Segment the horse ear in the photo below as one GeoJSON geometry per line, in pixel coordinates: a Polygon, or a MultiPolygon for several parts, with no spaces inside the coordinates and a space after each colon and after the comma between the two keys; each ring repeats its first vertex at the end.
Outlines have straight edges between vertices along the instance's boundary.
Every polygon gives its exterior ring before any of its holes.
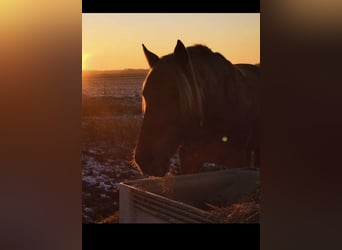
{"type": "Polygon", "coordinates": [[[189,57],[186,49],[183,43],[179,40],[177,40],[177,44],[174,50],[174,55],[177,63],[183,68],[189,64],[189,57]]]}
{"type": "Polygon", "coordinates": [[[142,44],[143,50],[146,58],[148,62],[150,67],[152,68],[156,63],[159,59],[159,57],[147,49],[144,45],[145,44],[142,44]]]}

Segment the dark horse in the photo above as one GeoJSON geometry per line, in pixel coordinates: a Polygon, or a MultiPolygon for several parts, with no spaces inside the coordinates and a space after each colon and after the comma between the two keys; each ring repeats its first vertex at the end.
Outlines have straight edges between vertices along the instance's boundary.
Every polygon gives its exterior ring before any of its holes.
{"type": "Polygon", "coordinates": [[[231,168],[251,166],[259,167],[259,84],[260,74],[259,65],[243,64],[233,64],[218,53],[212,52],[207,46],[197,45],[186,48],[179,39],[173,53],[160,58],[142,45],[147,60],[151,68],[143,85],[143,102],[144,118],[138,143],[135,149],[134,162],[144,174],[156,176],[164,176],[168,170],[169,160],[179,147],[181,172],[187,174],[199,172],[204,162],[209,162],[223,165],[227,168],[231,168]]]}

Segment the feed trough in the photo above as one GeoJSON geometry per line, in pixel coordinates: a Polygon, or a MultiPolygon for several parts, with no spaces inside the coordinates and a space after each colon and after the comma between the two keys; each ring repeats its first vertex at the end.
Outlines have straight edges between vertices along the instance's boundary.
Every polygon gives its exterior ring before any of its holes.
{"type": "Polygon", "coordinates": [[[119,223],[218,223],[210,217],[207,207],[211,204],[222,204],[222,202],[231,204],[254,191],[259,184],[259,170],[248,168],[237,168],[187,175],[148,178],[146,179],[134,180],[120,183],[120,198],[119,223]]]}

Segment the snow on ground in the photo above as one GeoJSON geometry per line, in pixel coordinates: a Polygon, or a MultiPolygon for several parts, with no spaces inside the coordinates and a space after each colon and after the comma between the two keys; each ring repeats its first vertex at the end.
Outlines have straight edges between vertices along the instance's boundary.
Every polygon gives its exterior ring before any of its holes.
{"type": "MultiPolygon", "coordinates": [[[[103,164],[95,160],[95,158],[86,154],[82,155],[83,168],[82,172],[83,180],[83,222],[88,223],[93,223],[100,219],[96,217],[100,214],[106,214],[118,210],[119,188],[119,183],[140,175],[138,171],[132,167],[128,161],[120,160],[115,161],[110,159],[103,164]]],[[[97,151],[92,150],[93,153],[97,151]]]]}
{"type": "MultiPolygon", "coordinates": [[[[141,177],[140,173],[132,167],[129,161],[121,159],[118,160],[108,159],[103,163],[98,162],[95,157],[87,154],[87,152],[93,154],[99,153],[102,151],[97,148],[93,149],[90,149],[86,152],[82,154],[83,170],[82,169],[83,183],[83,223],[95,223],[102,219],[118,210],[119,206],[119,183],[131,179],[135,179],[141,177]],[[100,214],[105,215],[99,218],[100,214]]],[[[178,152],[170,159],[170,173],[175,174],[179,174],[179,157],[178,152]]]]}

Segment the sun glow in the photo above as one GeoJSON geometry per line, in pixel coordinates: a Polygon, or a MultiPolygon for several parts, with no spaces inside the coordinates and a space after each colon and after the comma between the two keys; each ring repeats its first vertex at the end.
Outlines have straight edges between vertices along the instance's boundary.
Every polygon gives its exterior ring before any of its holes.
{"type": "Polygon", "coordinates": [[[86,63],[88,58],[89,58],[89,55],[87,54],[82,54],[82,70],[85,70],[87,67],[86,63]]]}
{"type": "Polygon", "coordinates": [[[141,44],[144,43],[148,49],[159,56],[166,55],[173,52],[176,45],[177,39],[181,39],[185,46],[191,46],[195,44],[202,44],[207,46],[215,52],[219,52],[227,59],[233,63],[249,63],[254,64],[260,62],[260,13],[82,13],[82,52],[92,53],[85,61],[86,70],[117,70],[130,68],[137,69],[149,69],[141,44]]]}

